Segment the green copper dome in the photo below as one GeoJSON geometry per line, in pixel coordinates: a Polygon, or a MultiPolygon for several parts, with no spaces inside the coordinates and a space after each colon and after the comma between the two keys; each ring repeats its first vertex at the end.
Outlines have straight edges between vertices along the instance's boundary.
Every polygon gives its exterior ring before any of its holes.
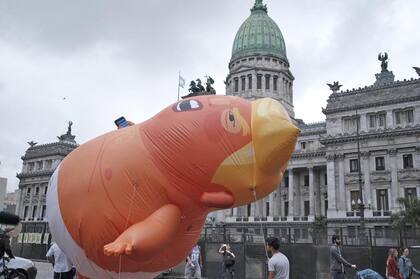
{"type": "Polygon", "coordinates": [[[272,55],[287,60],[285,44],[281,31],[277,25],[267,14],[267,6],[262,4],[262,0],[256,0],[254,7],[251,10],[251,14],[241,26],[237,33],[233,44],[232,55],[232,60],[245,56],[258,54],[261,55],[272,55]]]}

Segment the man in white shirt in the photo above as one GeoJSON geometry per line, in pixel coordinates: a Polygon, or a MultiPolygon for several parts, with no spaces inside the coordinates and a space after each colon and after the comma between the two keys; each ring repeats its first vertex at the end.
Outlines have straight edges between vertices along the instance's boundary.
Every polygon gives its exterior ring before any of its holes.
{"type": "Polygon", "coordinates": [[[286,256],[279,251],[280,243],[278,239],[279,238],[271,237],[267,239],[267,251],[271,252],[272,256],[268,262],[268,279],[289,279],[289,262],[286,256]]]}
{"type": "Polygon", "coordinates": [[[49,262],[51,262],[53,266],[54,274],[54,279],[71,279],[73,278],[73,274],[72,265],[65,254],[64,253],[55,242],[50,248],[47,253],[46,256],[49,262]]]}

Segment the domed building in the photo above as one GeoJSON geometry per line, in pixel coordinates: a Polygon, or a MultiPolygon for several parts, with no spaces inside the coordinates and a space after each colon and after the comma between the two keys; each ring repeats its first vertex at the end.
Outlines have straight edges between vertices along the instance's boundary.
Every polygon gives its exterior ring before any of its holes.
{"type": "Polygon", "coordinates": [[[251,100],[263,97],[270,97],[281,102],[287,110],[290,116],[294,118],[293,101],[293,82],[294,78],[289,69],[289,64],[286,53],[286,48],[284,39],[279,27],[268,15],[267,8],[262,2],[262,0],[257,0],[251,10],[251,14],[240,27],[235,37],[232,49],[232,55],[229,65],[229,74],[226,79],[226,95],[239,96],[251,100]]]}
{"type": "MultiPolygon", "coordinates": [[[[322,110],[325,116],[325,122],[307,124],[295,117],[293,102],[293,84],[294,78],[291,72],[284,38],[277,24],[269,17],[266,6],[262,0],[256,0],[249,16],[240,27],[234,39],[226,84],[226,95],[238,96],[250,100],[267,97],[280,101],[300,130],[297,146],[285,172],[283,180],[277,189],[267,197],[247,206],[219,212],[216,218],[234,226],[256,226],[255,222],[262,223],[269,227],[293,228],[290,235],[281,229],[280,237],[291,237],[298,241],[310,241],[309,228],[316,217],[327,216],[329,229],[344,232],[348,241],[356,243],[362,216],[366,227],[373,234],[382,235],[374,240],[383,243],[390,241],[385,237],[391,228],[389,224],[390,216],[399,210],[398,198],[420,198],[420,147],[418,141],[420,128],[420,78],[400,81],[394,81],[394,74],[388,70],[387,54],[380,54],[378,58],[381,62],[381,72],[375,75],[377,79],[372,84],[361,88],[343,91],[339,91],[341,86],[337,81],[329,85],[332,92],[327,101],[327,106],[322,110]]],[[[415,68],[420,76],[420,68],[415,68]]]]}

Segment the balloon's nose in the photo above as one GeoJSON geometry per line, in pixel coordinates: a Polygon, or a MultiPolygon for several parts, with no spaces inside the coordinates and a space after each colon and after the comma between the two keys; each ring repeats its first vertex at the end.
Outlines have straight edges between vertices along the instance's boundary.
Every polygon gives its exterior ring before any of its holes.
{"type": "Polygon", "coordinates": [[[299,131],[297,127],[293,125],[289,116],[281,104],[273,99],[263,98],[252,102],[252,134],[257,166],[260,171],[269,175],[279,171],[284,168],[294,151],[299,131]]]}

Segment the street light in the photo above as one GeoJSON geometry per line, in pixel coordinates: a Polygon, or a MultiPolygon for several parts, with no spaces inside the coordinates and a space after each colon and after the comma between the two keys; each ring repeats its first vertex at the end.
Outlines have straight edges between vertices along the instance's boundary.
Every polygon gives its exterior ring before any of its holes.
{"type": "Polygon", "coordinates": [[[357,109],[356,110],[356,132],[357,138],[356,136],[357,144],[358,165],[358,171],[359,191],[359,198],[357,202],[359,207],[360,213],[360,228],[359,237],[365,239],[365,226],[364,211],[365,207],[363,201],[363,187],[362,183],[363,183],[362,179],[361,168],[360,144],[359,133],[359,117],[357,109]]]}

